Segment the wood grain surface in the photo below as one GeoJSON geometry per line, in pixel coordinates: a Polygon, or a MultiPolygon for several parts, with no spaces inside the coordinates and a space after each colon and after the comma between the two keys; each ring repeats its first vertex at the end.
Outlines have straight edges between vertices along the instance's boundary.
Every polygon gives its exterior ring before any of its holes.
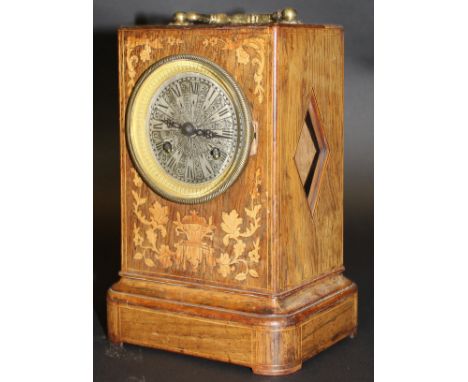
{"type": "Polygon", "coordinates": [[[108,291],[108,337],[115,342],[127,342],[210,358],[252,367],[255,373],[275,375],[291,373],[299,369],[303,361],[342,338],[355,332],[357,324],[357,288],[343,276],[343,34],[341,27],[322,25],[270,25],[234,27],[144,27],[119,29],[122,255],[121,280],[108,291]],[[256,147],[239,179],[225,193],[205,204],[185,205],[171,202],[154,193],[138,175],[127,150],[125,132],[126,105],[135,83],[145,70],[161,58],[175,54],[192,54],[205,57],[224,68],[240,84],[251,107],[256,129],[256,147]],[[306,193],[301,175],[307,172],[307,145],[316,157],[312,170],[310,192],[306,193]],[[305,147],[297,148],[308,112],[313,126],[313,139],[305,139],[305,147]]]}

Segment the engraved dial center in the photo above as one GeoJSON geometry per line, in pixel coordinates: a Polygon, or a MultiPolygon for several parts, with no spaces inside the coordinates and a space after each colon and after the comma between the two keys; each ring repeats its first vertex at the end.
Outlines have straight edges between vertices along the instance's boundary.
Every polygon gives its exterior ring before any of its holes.
{"type": "Polygon", "coordinates": [[[222,85],[212,78],[203,74],[194,72],[188,72],[176,75],[165,82],[155,92],[150,105],[148,124],[149,137],[153,153],[156,159],[167,174],[180,181],[192,184],[198,184],[211,181],[223,174],[233,163],[239,149],[239,141],[243,132],[239,126],[238,112],[230,95],[222,85]]]}

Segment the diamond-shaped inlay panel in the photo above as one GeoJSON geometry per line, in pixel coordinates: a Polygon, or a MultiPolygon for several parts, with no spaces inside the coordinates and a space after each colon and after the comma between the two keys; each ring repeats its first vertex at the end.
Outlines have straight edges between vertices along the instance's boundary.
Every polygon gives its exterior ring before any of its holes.
{"type": "Polygon", "coordinates": [[[309,207],[313,213],[320,186],[320,180],[328,153],[328,147],[319,120],[316,105],[312,99],[304,119],[304,122],[296,148],[294,159],[299,175],[302,184],[305,192],[309,207]]]}

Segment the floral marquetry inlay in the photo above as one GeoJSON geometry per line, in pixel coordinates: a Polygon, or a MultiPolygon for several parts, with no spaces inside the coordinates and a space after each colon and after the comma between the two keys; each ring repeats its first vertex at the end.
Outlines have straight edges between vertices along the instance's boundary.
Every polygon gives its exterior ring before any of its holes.
{"type": "Polygon", "coordinates": [[[157,38],[147,41],[143,44],[128,44],[128,48],[126,62],[129,79],[127,83],[127,90],[129,95],[137,80],[136,76],[137,72],[136,69],[139,62],[145,63],[149,61],[153,52],[167,47],[177,46],[183,43],[182,39],[171,37],[165,38],[157,38]]]}
{"type": "MultiPolygon", "coordinates": [[[[263,102],[265,90],[263,82],[264,78],[265,60],[265,51],[263,39],[255,38],[242,39],[238,41],[233,39],[223,39],[215,37],[203,39],[202,44],[205,47],[216,47],[227,53],[234,52],[237,65],[252,65],[255,71],[253,77],[254,85],[254,94],[260,104],[263,102]]],[[[129,77],[127,83],[127,92],[130,94],[137,80],[137,67],[139,63],[146,63],[151,60],[153,53],[164,48],[179,46],[185,43],[181,38],[167,37],[169,38],[156,38],[148,40],[143,44],[139,43],[133,45],[130,41],[127,45],[126,61],[127,71],[129,77]]]]}
{"type": "Polygon", "coordinates": [[[134,189],[132,191],[133,202],[132,209],[136,220],[132,228],[133,243],[135,250],[133,259],[144,262],[147,267],[166,270],[173,269],[184,272],[198,273],[203,274],[215,271],[223,278],[233,278],[239,281],[245,280],[249,277],[259,278],[257,267],[260,261],[260,238],[257,233],[261,225],[261,216],[262,206],[260,202],[260,170],[256,171],[254,184],[249,195],[249,203],[240,213],[235,209],[221,214],[221,222],[219,227],[214,225],[212,216],[202,217],[194,210],[182,217],[178,211],[175,220],[171,221],[169,217],[169,207],[164,206],[157,201],[148,206],[148,199],[142,196],[142,180],[136,171],[132,169],[134,189]],[[214,236],[217,231],[222,236],[221,247],[214,248],[214,236]],[[172,230],[177,238],[173,244],[168,241],[168,233],[172,230]]]}
{"type": "Polygon", "coordinates": [[[252,38],[236,42],[230,39],[223,39],[212,37],[203,41],[203,46],[217,46],[222,50],[231,51],[235,51],[237,63],[243,65],[252,64],[255,68],[254,80],[255,84],[254,94],[258,97],[257,98],[260,105],[263,101],[265,90],[263,86],[263,81],[265,62],[265,58],[264,45],[262,40],[258,38],[252,38]]]}

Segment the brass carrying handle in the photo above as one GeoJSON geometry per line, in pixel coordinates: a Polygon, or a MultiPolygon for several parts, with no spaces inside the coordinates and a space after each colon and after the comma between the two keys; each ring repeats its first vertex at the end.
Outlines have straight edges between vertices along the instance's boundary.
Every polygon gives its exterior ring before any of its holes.
{"type": "Polygon", "coordinates": [[[296,10],[292,8],[284,8],[283,10],[277,11],[270,14],[244,14],[242,13],[229,15],[225,13],[211,14],[204,14],[193,12],[176,12],[170,25],[183,26],[197,24],[231,25],[240,24],[258,24],[281,23],[294,24],[299,23],[296,10]]]}

